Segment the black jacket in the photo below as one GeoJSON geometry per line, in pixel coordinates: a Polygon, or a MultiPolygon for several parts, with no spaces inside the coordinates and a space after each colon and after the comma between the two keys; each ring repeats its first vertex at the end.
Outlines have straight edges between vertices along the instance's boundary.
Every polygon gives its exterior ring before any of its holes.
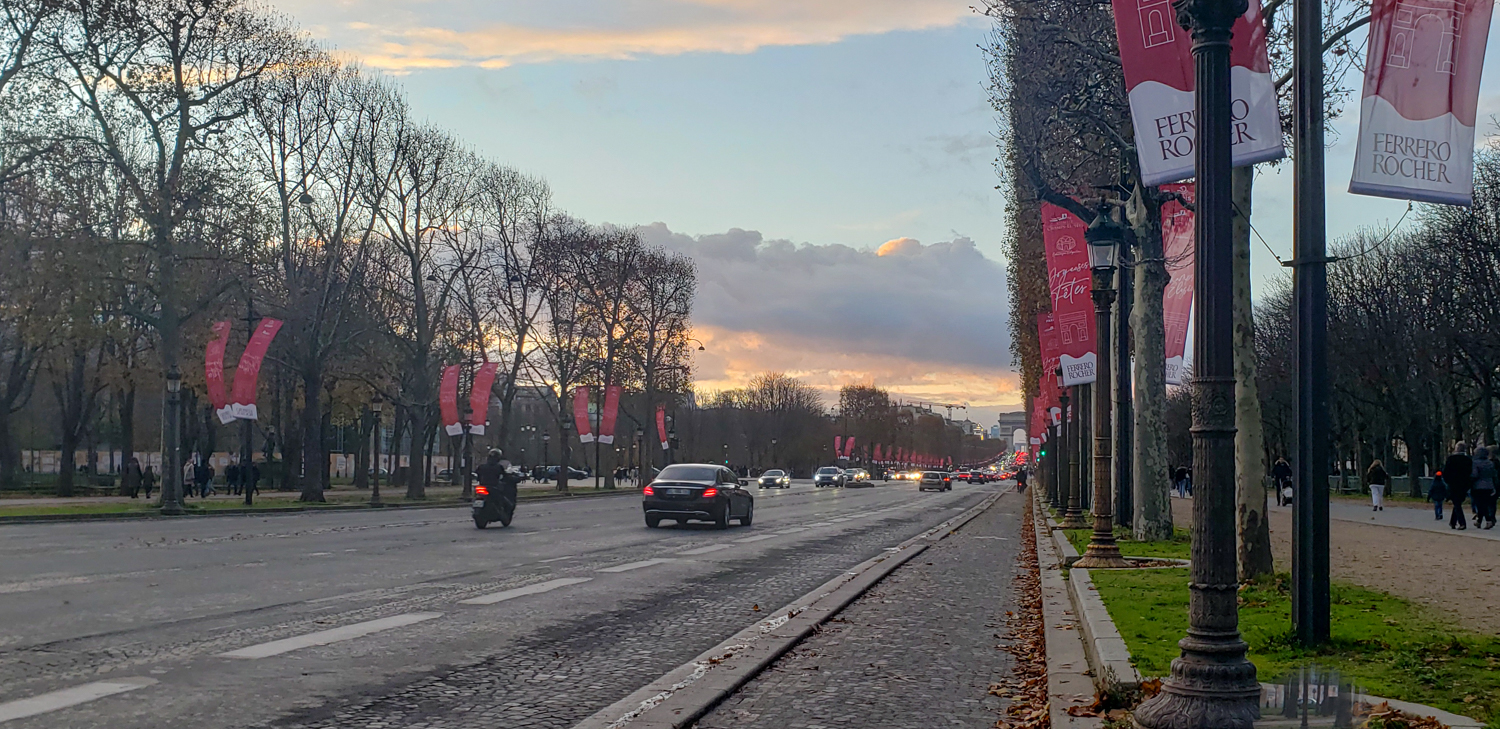
{"type": "Polygon", "coordinates": [[[1467,494],[1472,483],[1473,460],[1470,456],[1456,453],[1448,456],[1443,466],[1442,470],[1450,495],[1460,500],[1467,494]]]}

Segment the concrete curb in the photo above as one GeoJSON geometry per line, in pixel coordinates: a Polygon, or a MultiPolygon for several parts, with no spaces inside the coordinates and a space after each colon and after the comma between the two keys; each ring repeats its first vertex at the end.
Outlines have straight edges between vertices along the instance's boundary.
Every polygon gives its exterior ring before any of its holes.
{"type": "Polygon", "coordinates": [[[1099,690],[1122,689],[1134,689],[1140,685],[1142,678],[1132,663],[1128,646],[1118,631],[1107,609],[1093,584],[1089,570],[1070,566],[1079,559],[1079,554],[1069,541],[1064,531],[1048,517],[1048,526],[1054,546],[1062,557],[1062,564],[1070,567],[1066,582],[1069,600],[1079,621],[1085,651],[1094,675],[1094,683],[1099,690]]]}
{"type": "Polygon", "coordinates": [[[576,725],[574,729],[676,729],[687,728],[880,581],[908,561],[988,509],[1004,495],[998,492],[961,514],[862,563],[742,631],[576,725]]]}
{"type": "Polygon", "coordinates": [[[1075,717],[1066,713],[1069,706],[1086,706],[1092,703],[1095,691],[1093,676],[1076,617],[1069,600],[1061,552],[1052,539],[1045,510],[1040,503],[1040,495],[1035,495],[1032,501],[1033,519],[1040,571],[1048,685],[1047,690],[1052,729],[1095,729],[1104,725],[1101,717],[1075,717]]]}
{"type": "MultiPolygon", "coordinates": [[[[297,506],[293,507],[216,509],[176,516],[168,516],[151,512],[87,514],[68,514],[13,516],[0,516],[0,526],[26,524],[72,522],[93,522],[147,520],[167,520],[226,517],[277,516],[295,514],[387,510],[408,510],[469,507],[469,500],[444,500],[415,504],[385,504],[376,508],[367,503],[329,506],[297,506]]],[[[521,504],[584,498],[596,498],[627,495],[639,495],[639,491],[632,488],[603,491],[591,491],[568,494],[548,494],[536,496],[523,496],[518,499],[521,504]]]]}

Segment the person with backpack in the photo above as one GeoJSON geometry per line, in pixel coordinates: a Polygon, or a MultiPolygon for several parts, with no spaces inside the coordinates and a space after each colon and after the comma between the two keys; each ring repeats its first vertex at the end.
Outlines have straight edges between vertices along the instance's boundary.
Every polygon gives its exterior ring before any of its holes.
{"type": "Polygon", "coordinates": [[[1289,505],[1292,501],[1293,490],[1292,485],[1294,474],[1285,458],[1278,458],[1271,471],[1278,506],[1289,505]]]}
{"type": "Polygon", "coordinates": [[[1475,452],[1473,463],[1473,482],[1471,486],[1471,497],[1474,503],[1476,528],[1493,529],[1496,523],[1497,485],[1500,485],[1500,473],[1490,457],[1491,453],[1489,447],[1479,447],[1475,452]]]}
{"type": "Polygon", "coordinates": [[[1443,471],[1437,471],[1434,476],[1428,492],[1427,499],[1434,503],[1435,517],[1436,520],[1441,521],[1443,517],[1443,504],[1447,497],[1447,487],[1443,477],[1443,471]]]}

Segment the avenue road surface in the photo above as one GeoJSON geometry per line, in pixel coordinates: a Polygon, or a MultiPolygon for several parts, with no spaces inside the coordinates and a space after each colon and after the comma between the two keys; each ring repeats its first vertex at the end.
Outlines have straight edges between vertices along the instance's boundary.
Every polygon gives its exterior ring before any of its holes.
{"type": "Polygon", "coordinates": [[[512,527],[475,530],[466,509],[315,513],[285,516],[40,524],[0,526],[0,729],[226,727],[398,727],[457,728],[570,727],[859,563],[1012,485],[956,485],[954,491],[919,493],[913,483],[893,482],[866,489],[818,489],[800,481],[788,490],[756,490],[755,525],[719,531],[708,525],[647,529],[635,494],[522,504],[512,527]]]}

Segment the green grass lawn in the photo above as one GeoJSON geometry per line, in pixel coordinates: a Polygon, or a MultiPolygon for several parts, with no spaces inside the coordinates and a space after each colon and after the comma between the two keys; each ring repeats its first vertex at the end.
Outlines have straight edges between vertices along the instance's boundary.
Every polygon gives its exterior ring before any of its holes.
{"type": "MultiPolygon", "coordinates": [[[[1425,704],[1487,722],[1489,727],[1500,728],[1500,638],[1470,633],[1441,622],[1405,600],[1357,587],[1335,584],[1332,591],[1332,640],[1329,646],[1312,653],[1296,647],[1292,632],[1289,576],[1284,575],[1245,586],[1241,592],[1240,628],[1262,681],[1273,682],[1300,664],[1313,663],[1337,669],[1370,694],[1425,704]]],[[[1179,651],[1176,645],[1187,629],[1188,569],[1096,570],[1090,574],[1143,676],[1165,676],[1179,651]]]]}
{"type": "MultiPolygon", "coordinates": [[[[1138,542],[1131,539],[1129,529],[1116,529],[1115,536],[1122,555],[1132,557],[1179,559],[1189,559],[1191,543],[1190,533],[1187,529],[1177,528],[1171,541],[1151,542],[1138,542]]],[[[1081,554],[1085,552],[1092,535],[1092,529],[1065,530],[1066,536],[1074,548],[1081,554]]]]}

